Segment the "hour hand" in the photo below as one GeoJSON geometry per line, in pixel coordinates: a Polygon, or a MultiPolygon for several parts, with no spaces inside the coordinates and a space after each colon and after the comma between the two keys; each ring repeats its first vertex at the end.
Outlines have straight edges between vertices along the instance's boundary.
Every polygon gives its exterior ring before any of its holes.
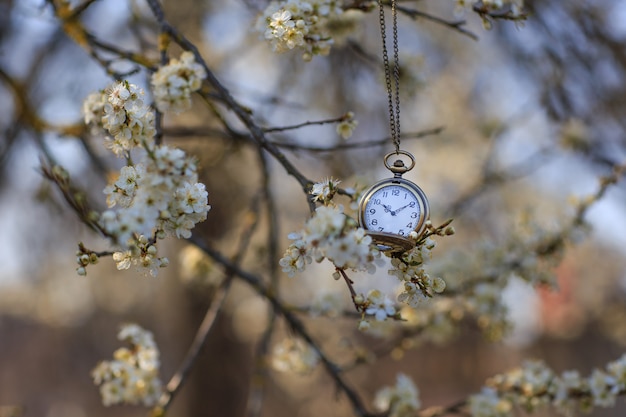
{"type": "Polygon", "coordinates": [[[380,205],[384,207],[386,212],[389,213],[393,213],[392,209],[391,211],[391,206],[389,206],[386,204],[380,203],[380,205]]]}
{"type": "Polygon", "coordinates": [[[385,212],[390,212],[394,217],[396,213],[396,212],[393,211],[389,205],[386,205],[381,203],[380,205],[384,206],[385,212]]]}

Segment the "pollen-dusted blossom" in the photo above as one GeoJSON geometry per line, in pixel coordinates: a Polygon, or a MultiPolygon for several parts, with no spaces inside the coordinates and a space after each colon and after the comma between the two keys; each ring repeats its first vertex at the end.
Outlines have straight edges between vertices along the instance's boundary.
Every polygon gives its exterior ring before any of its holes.
{"type": "Polygon", "coordinates": [[[320,182],[313,185],[310,193],[313,197],[312,196],[313,201],[318,201],[325,205],[328,205],[336,193],[338,188],[337,188],[341,181],[329,177],[320,182]]]}
{"type": "Polygon", "coordinates": [[[370,290],[367,296],[365,314],[374,316],[377,321],[383,321],[387,319],[387,317],[393,317],[396,315],[396,311],[393,302],[380,291],[376,289],[370,290]]]}
{"type": "Polygon", "coordinates": [[[114,360],[108,361],[102,361],[93,370],[91,374],[95,384],[99,386],[103,404],[107,406],[123,403],[130,404],[142,404],[146,406],[152,406],[156,404],[162,393],[162,384],[158,374],[160,366],[159,351],[152,334],[135,324],[129,324],[122,327],[118,335],[118,339],[129,343],[132,349],[120,348],[113,353],[114,360]]]}

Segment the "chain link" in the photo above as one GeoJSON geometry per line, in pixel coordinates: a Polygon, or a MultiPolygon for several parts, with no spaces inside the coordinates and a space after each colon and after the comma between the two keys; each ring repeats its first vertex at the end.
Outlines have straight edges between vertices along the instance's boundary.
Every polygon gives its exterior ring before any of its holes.
{"type": "Polygon", "coordinates": [[[390,0],[392,15],[393,56],[394,65],[393,70],[394,85],[392,88],[392,73],[389,62],[388,52],[386,44],[386,27],[383,3],[383,0],[378,0],[380,15],[380,21],[383,55],[383,60],[388,98],[389,116],[391,137],[396,149],[396,155],[400,150],[400,103],[399,90],[400,78],[398,41],[397,16],[396,0],[390,0]]]}

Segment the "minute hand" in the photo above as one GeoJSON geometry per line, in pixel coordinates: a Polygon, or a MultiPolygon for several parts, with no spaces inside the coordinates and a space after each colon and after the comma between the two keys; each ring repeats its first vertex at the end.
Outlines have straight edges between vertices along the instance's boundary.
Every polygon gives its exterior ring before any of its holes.
{"type": "Polygon", "coordinates": [[[410,206],[412,206],[410,205],[414,203],[410,203],[402,207],[395,210],[395,212],[396,214],[401,211],[410,206]]]}

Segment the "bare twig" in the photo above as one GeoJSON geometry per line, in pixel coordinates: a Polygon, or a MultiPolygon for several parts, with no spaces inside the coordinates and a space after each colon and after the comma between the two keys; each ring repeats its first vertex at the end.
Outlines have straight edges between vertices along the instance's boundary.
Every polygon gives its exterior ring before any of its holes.
{"type": "Polygon", "coordinates": [[[481,178],[472,188],[452,202],[448,211],[449,215],[456,216],[470,204],[486,192],[495,187],[501,185],[526,177],[539,168],[552,156],[552,148],[542,148],[512,167],[505,170],[494,170],[487,167],[483,170],[481,178]]]}
{"type": "Polygon", "coordinates": [[[449,21],[433,15],[415,9],[411,9],[403,6],[396,6],[398,11],[406,15],[414,20],[418,18],[422,18],[430,21],[437,24],[442,25],[451,29],[474,40],[478,40],[478,36],[472,32],[464,28],[467,22],[463,20],[455,21],[449,21]]]}
{"type": "Polygon", "coordinates": [[[293,130],[308,126],[321,125],[336,123],[343,122],[341,121],[347,120],[348,116],[343,114],[342,116],[335,118],[327,119],[316,121],[308,121],[293,125],[286,126],[280,127],[267,128],[263,129],[265,133],[274,132],[280,132],[289,130],[293,130]]]}
{"type": "MultiPolygon", "coordinates": [[[[312,152],[324,152],[345,151],[355,149],[388,145],[391,140],[388,136],[387,138],[348,143],[342,143],[328,147],[317,147],[290,143],[274,142],[280,148],[291,150],[298,150],[312,152]]],[[[418,132],[401,134],[401,138],[406,140],[423,138],[424,137],[441,133],[444,129],[444,127],[438,127],[418,132]]]]}
{"type": "MultiPolygon", "coordinates": [[[[230,269],[226,271],[226,276],[217,290],[201,324],[198,329],[185,357],[178,369],[166,386],[165,390],[158,403],[152,411],[152,416],[163,416],[174,397],[181,387],[190,371],[207,339],[211,330],[227,296],[234,273],[230,269]]],[[[244,228],[241,233],[240,241],[237,252],[233,258],[233,264],[238,265],[244,257],[255,229],[258,223],[258,217],[256,214],[258,210],[256,202],[250,210],[251,216],[247,216],[249,222],[244,228]]]]}
{"type": "MultiPolygon", "coordinates": [[[[269,269],[269,288],[274,294],[279,294],[278,279],[279,281],[278,260],[278,242],[279,232],[278,211],[275,202],[271,186],[271,172],[267,154],[259,149],[258,155],[263,175],[262,187],[264,200],[267,212],[267,217],[269,229],[268,233],[267,244],[268,249],[267,258],[269,269]]],[[[275,327],[277,315],[273,308],[269,313],[269,319],[268,324],[258,343],[255,354],[255,366],[248,396],[247,409],[246,413],[248,417],[257,417],[261,415],[267,378],[269,373],[266,359],[270,344],[271,338],[276,327],[275,327]]]]}

